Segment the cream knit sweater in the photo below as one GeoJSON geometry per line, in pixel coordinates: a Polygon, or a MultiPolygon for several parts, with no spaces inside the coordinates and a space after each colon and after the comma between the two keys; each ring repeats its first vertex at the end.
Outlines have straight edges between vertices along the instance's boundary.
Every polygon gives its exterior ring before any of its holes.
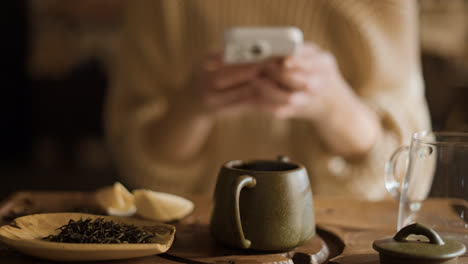
{"type": "Polygon", "coordinates": [[[314,195],[352,195],[359,198],[378,200],[387,196],[383,179],[385,162],[399,145],[409,143],[412,132],[430,129],[429,116],[425,99],[420,65],[416,1],[406,0],[166,0],[131,0],[126,26],[123,31],[120,50],[112,77],[112,83],[106,106],[106,126],[109,145],[124,183],[133,188],[147,188],[169,192],[211,193],[214,188],[218,170],[225,161],[236,159],[274,159],[278,154],[287,155],[294,161],[301,162],[307,167],[314,195]],[[171,164],[157,160],[149,155],[147,126],[165,114],[168,99],[174,90],[183,88],[193,63],[207,50],[222,49],[222,34],[225,29],[234,26],[267,26],[293,25],[302,29],[305,41],[315,42],[336,56],[342,74],[362,100],[376,111],[379,116],[384,132],[378,143],[367,156],[359,160],[347,161],[328,152],[318,139],[312,125],[302,120],[274,120],[258,112],[233,119],[218,120],[206,144],[198,155],[191,161],[171,164]]]}

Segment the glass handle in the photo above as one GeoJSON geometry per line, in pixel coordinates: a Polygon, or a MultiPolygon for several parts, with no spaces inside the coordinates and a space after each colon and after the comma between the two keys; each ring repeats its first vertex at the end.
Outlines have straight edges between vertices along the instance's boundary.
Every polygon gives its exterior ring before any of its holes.
{"type": "MultiPolygon", "coordinates": [[[[395,176],[395,172],[397,167],[397,162],[399,158],[403,152],[408,152],[409,150],[409,146],[402,146],[397,149],[392,155],[385,165],[385,184],[386,188],[391,195],[396,199],[399,200],[400,198],[400,189],[401,183],[397,180],[395,176]]],[[[406,167],[405,169],[405,174],[406,172],[406,167]]]]}
{"type": "Polygon", "coordinates": [[[252,188],[256,186],[256,180],[254,177],[247,175],[244,175],[237,177],[234,187],[235,205],[234,204],[235,212],[235,225],[237,233],[238,234],[240,243],[243,248],[250,248],[251,244],[250,240],[246,239],[243,231],[240,213],[239,201],[240,195],[241,192],[244,187],[252,188]]]}

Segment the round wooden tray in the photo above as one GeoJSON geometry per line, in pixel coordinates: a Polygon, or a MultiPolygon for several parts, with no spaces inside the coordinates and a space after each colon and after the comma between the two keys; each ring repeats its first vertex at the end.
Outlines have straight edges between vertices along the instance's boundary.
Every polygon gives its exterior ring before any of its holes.
{"type": "Polygon", "coordinates": [[[322,238],[319,233],[310,241],[290,251],[270,253],[230,248],[224,246],[217,243],[210,233],[209,225],[205,223],[196,222],[189,224],[176,224],[176,236],[173,245],[164,256],[180,262],[197,263],[201,262],[208,263],[283,263],[296,263],[299,258],[301,263],[324,263],[330,256],[330,251],[328,245],[322,238]]]}

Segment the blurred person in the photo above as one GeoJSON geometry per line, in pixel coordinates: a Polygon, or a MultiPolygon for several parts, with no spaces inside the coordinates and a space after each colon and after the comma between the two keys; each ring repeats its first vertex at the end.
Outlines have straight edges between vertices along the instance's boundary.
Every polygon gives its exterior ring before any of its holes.
{"type": "Polygon", "coordinates": [[[273,159],[278,155],[287,155],[294,161],[303,163],[308,170],[314,195],[350,195],[361,199],[378,200],[387,197],[383,180],[384,163],[398,146],[409,141],[413,132],[430,129],[430,124],[420,66],[416,1],[385,0],[381,1],[275,0],[199,0],[187,1],[175,0],[147,1],[132,1],[126,22],[107,100],[106,125],[109,145],[124,183],[130,186],[177,193],[207,193],[213,191],[218,170],[224,162],[235,159],[273,159]],[[281,59],[246,65],[224,65],[221,58],[222,35],[225,30],[235,26],[296,26],[303,31],[305,43],[296,55],[281,59]]]}

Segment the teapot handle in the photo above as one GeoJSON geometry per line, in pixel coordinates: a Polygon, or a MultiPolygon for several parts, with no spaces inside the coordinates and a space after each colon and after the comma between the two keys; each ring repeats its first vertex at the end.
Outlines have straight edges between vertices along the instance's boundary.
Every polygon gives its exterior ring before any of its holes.
{"type": "Polygon", "coordinates": [[[237,235],[238,233],[240,243],[243,248],[250,248],[251,244],[250,240],[246,239],[243,231],[241,219],[240,214],[239,200],[241,191],[245,187],[252,188],[256,186],[256,180],[254,177],[247,175],[243,175],[236,178],[235,185],[234,194],[235,198],[234,203],[235,201],[234,209],[235,207],[235,220],[237,235]]]}
{"type": "MultiPolygon", "coordinates": [[[[385,186],[388,191],[396,200],[400,200],[400,189],[401,183],[396,179],[395,174],[398,159],[403,152],[408,152],[409,150],[409,146],[402,146],[397,149],[392,155],[389,160],[385,163],[385,186]]],[[[405,168],[405,172],[406,174],[406,170],[405,168]]]]}

